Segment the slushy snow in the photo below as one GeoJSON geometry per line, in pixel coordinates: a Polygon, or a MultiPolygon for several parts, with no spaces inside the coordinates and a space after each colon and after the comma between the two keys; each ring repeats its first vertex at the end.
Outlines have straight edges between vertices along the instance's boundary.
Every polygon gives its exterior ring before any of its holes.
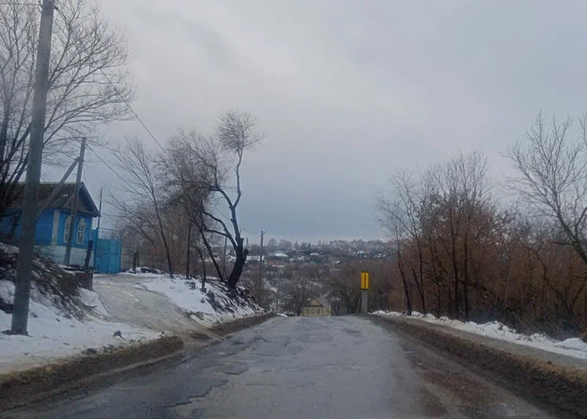
{"type": "Polygon", "coordinates": [[[206,292],[202,292],[200,288],[200,281],[188,280],[177,278],[172,279],[168,277],[161,275],[156,280],[142,284],[149,290],[164,295],[172,301],[179,307],[188,312],[193,320],[205,326],[210,326],[216,324],[230,321],[241,318],[259,314],[263,311],[250,302],[242,301],[242,304],[238,304],[232,299],[228,297],[225,290],[221,289],[217,283],[210,281],[206,283],[206,292]]]}
{"type": "MultiPolygon", "coordinates": [[[[416,318],[431,323],[438,324],[478,335],[485,336],[535,348],[551,352],[583,359],[587,359],[587,343],[577,338],[572,338],[561,341],[552,338],[544,334],[540,333],[529,335],[522,334],[511,328],[499,322],[495,321],[482,324],[478,324],[474,322],[464,322],[456,320],[452,320],[444,316],[439,318],[431,314],[424,315],[417,312],[413,312],[411,317],[416,318]]],[[[404,316],[402,313],[381,311],[377,311],[370,314],[386,316],[404,316]]]]}

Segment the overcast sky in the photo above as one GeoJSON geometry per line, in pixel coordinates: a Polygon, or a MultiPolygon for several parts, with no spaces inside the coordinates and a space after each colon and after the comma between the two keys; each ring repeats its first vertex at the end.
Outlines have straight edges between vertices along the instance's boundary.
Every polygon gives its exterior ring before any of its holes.
{"type": "MultiPolygon", "coordinates": [[[[101,0],[104,15],[127,33],[138,99],[132,106],[162,142],[179,127],[196,127],[204,132],[212,129],[217,115],[228,108],[253,112],[267,137],[254,153],[246,157],[243,178],[245,194],[241,214],[243,226],[251,238],[262,229],[271,231],[269,236],[297,239],[368,238],[384,236],[376,221],[375,198],[395,169],[405,167],[417,170],[462,150],[482,150],[488,157],[495,177],[509,167],[499,153],[521,136],[541,109],[548,115],[579,115],[587,110],[587,1],[489,0],[382,0],[226,0],[204,1],[182,0],[101,0]]],[[[117,186],[117,178],[95,160],[87,165],[86,180],[96,198],[100,186],[117,186]]],[[[118,143],[127,135],[142,135],[152,148],[156,147],[137,122],[115,124],[105,132],[111,143],[118,143]]]]}

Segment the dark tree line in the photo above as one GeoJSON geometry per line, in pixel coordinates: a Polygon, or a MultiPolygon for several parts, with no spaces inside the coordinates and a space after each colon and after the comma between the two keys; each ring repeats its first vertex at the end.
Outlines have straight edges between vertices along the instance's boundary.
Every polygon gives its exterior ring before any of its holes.
{"type": "Polygon", "coordinates": [[[509,180],[504,192],[491,190],[486,159],[480,153],[462,154],[431,167],[422,174],[399,172],[392,177],[390,190],[379,198],[380,220],[393,239],[394,257],[392,278],[401,288],[403,299],[394,302],[408,312],[415,310],[466,320],[482,321],[496,318],[515,326],[530,330],[545,330],[555,334],[575,333],[587,329],[587,259],[585,235],[587,207],[587,126],[584,119],[579,121],[580,135],[575,139],[570,135],[571,120],[546,122],[541,114],[528,132],[527,139],[514,145],[506,154],[518,175],[509,180]]]}

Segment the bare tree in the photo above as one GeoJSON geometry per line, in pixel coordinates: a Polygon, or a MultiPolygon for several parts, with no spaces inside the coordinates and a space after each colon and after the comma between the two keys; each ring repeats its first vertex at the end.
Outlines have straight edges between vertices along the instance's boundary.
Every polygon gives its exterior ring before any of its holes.
{"type": "Polygon", "coordinates": [[[519,175],[512,184],[521,197],[543,216],[557,224],[563,233],[559,244],[571,246],[583,261],[587,265],[587,255],[585,231],[587,220],[587,114],[580,119],[580,137],[576,140],[568,138],[568,132],[572,122],[570,118],[559,123],[554,117],[549,128],[542,114],[539,114],[535,123],[527,132],[527,148],[519,141],[508,151],[507,156],[513,164],[519,175]]]}
{"type": "Polygon", "coordinates": [[[381,225],[388,233],[394,244],[394,248],[395,258],[399,275],[401,279],[406,311],[407,315],[411,315],[413,310],[411,284],[409,278],[406,273],[405,258],[405,252],[404,245],[409,242],[408,237],[405,232],[406,229],[403,217],[403,210],[400,203],[388,198],[381,194],[378,198],[377,206],[381,217],[379,221],[381,225]]]}
{"type": "Polygon", "coordinates": [[[317,293],[317,287],[315,283],[319,278],[319,268],[315,266],[296,266],[289,266],[282,274],[282,279],[283,283],[281,291],[283,295],[284,310],[293,312],[299,316],[305,303],[311,295],[317,293]]]}
{"type": "Polygon", "coordinates": [[[162,206],[165,199],[160,175],[157,171],[157,166],[155,157],[147,152],[139,139],[128,139],[125,148],[115,153],[117,165],[125,173],[126,185],[121,186],[125,197],[121,199],[113,196],[111,199],[112,203],[125,219],[134,220],[134,224],[138,230],[144,233],[144,237],[156,244],[158,242],[162,243],[165,251],[169,273],[173,278],[173,266],[170,245],[166,232],[162,206]]]}
{"type": "Polygon", "coordinates": [[[425,176],[430,204],[428,208],[431,212],[428,219],[436,230],[439,241],[450,260],[453,277],[454,307],[457,320],[461,314],[461,307],[466,320],[469,320],[469,290],[471,283],[471,266],[473,259],[471,252],[474,225],[480,226],[477,222],[491,203],[487,198],[487,159],[480,153],[474,152],[466,155],[460,153],[455,157],[430,169],[425,176]]]}
{"type": "MultiPolygon", "coordinates": [[[[127,118],[129,114],[126,103],[133,99],[133,89],[128,81],[126,44],[123,36],[111,27],[101,16],[98,8],[85,0],[61,0],[54,24],[52,51],[48,86],[47,111],[44,140],[44,156],[46,161],[59,162],[61,157],[78,148],[78,141],[83,137],[88,137],[91,145],[91,131],[99,124],[127,118]]],[[[34,4],[15,0],[0,2],[0,214],[4,213],[15,198],[15,188],[26,169],[36,54],[39,10],[34,4]]]]}
{"type": "MultiPolygon", "coordinates": [[[[549,130],[541,116],[529,133],[529,148],[518,144],[509,152],[521,177],[510,183],[523,199],[503,211],[490,193],[486,159],[479,153],[461,154],[432,167],[415,184],[399,177],[401,185],[408,185],[381,202],[384,225],[395,239],[396,269],[390,281],[408,291],[417,285],[415,271],[424,281],[427,300],[438,316],[445,315],[478,321],[498,320],[528,332],[540,330],[565,339],[587,329],[587,284],[584,254],[584,221],[587,205],[585,120],[581,120],[581,135],[577,141],[567,139],[570,121],[559,124],[555,120],[549,130]],[[401,194],[409,193],[413,200],[407,212],[401,194]],[[417,234],[409,234],[409,224],[410,214],[414,214],[413,221],[417,234]],[[419,264],[422,259],[424,268],[420,274],[419,264]]],[[[406,306],[384,288],[378,305],[397,308],[406,306]]]]}
{"type": "MultiPolygon", "coordinates": [[[[380,223],[394,235],[397,248],[397,257],[400,271],[404,285],[404,291],[408,286],[408,282],[405,276],[405,267],[403,262],[402,243],[402,238],[407,237],[415,243],[417,263],[409,267],[421,301],[422,311],[425,315],[427,311],[426,298],[426,290],[424,274],[424,242],[421,229],[420,212],[420,199],[418,195],[420,187],[410,174],[405,171],[399,171],[391,179],[391,190],[388,196],[380,195],[379,200],[379,210],[382,217],[380,223]]],[[[409,291],[405,291],[408,309],[411,313],[411,303],[409,295],[409,291]]]]}
{"type": "Polygon", "coordinates": [[[194,131],[181,131],[170,143],[168,154],[172,155],[175,162],[172,172],[175,184],[179,186],[184,197],[190,197],[188,206],[196,224],[200,230],[202,239],[220,279],[227,281],[230,288],[234,290],[242,274],[248,252],[244,245],[244,240],[238,218],[238,208],[242,197],[241,168],[245,152],[251,149],[263,138],[257,131],[255,119],[249,114],[230,111],[219,117],[218,126],[214,136],[206,137],[194,131]],[[227,278],[216,253],[208,238],[208,233],[227,239],[233,249],[236,259],[227,278]],[[223,216],[227,210],[228,217],[223,216]]]}
{"type": "MultiPolygon", "coordinates": [[[[587,217],[587,113],[579,121],[580,131],[578,139],[569,139],[569,130],[573,122],[569,117],[560,123],[554,117],[548,127],[541,112],[527,133],[527,147],[518,141],[508,152],[507,156],[513,164],[519,175],[512,184],[521,197],[546,220],[556,226],[555,230],[559,233],[551,236],[555,244],[562,245],[571,248],[581,260],[584,266],[587,265],[586,229],[587,217]]],[[[572,318],[573,308],[587,287],[587,271],[582,271],[579,288],[573,287],[573,295],[564,295],[552,284],[547,267],[539,253],[534,251],[542,267],[544,282],[554,291],[557,298],[566,309],[568,316],[572,318]]]]}

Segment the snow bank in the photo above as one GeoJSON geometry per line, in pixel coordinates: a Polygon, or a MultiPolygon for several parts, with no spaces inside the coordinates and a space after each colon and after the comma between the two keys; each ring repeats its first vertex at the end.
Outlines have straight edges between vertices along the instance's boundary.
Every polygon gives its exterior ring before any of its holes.
{"type": "MultiPolygon", "coordinates": [[[[128,345],[134,343],[159,338],[159,333],[150,330],[141,329],[124,324],[105,321],[107,312],[96,293],[86,290],[81,290],[80,298],[83,304],[90,306],[92,311],[82,319],[78,319],[52,305],[50,299],[32,288],[31,294],[28,329],[29,336],[16,336],[0,334],[0,374],[56,362],[60,359],[81,354],[86,349],[94,349],[99,352],[108,351],[114,346],[128,345]],[[121,331],[122,338],[113,336],[116,331],[121,331]]],[[[10,281],[0,279],[0,296],[6,301],[13,301],[14,293],[14,284],[10,281]]],[[[10,329],[12,316],[0,310],[0,331],[10,329]]]]}
{"type": "MultiPolygon", "coordinates": [[[[195,321],[203,325],[208,326],[262,313],[262,309],[253,303],[251,299],[240,295],[233,297],[228,296],[228,290],[224,284],[217,282],[207,282],[206,287],[206,292],[202,292],[200,288],[200,281],[181,279],[177,278],[172,279],[162,275],[158,279],[143,284],[148,290],[165,295],[179,307],[190,313],[190,317],[195,321]]],[[[243,293],[242,288],[239,294],[243,293]]]]}
{"type": "MultiPolygon", "coordinates": [[[[562,341],[554,339],[544,334],[540,333],[529,335],[522,334],[511,328],[499,322],[495,321],[482,324],[478,324],[474,322],[463,322],[443,317],[438,318],[431,314],[423,315],[417,312],[413,312],[411,317],[416,318],[430,323],[442,325],[467,332],[489,337],[543,350],[551,352],[583,359],[587,359],[587,343],[577,338],[566,339],[562,341]]],[[[403,314],[396,312],[377,311],[370,314],[388,316],[403,316],[403,314]]]]}

